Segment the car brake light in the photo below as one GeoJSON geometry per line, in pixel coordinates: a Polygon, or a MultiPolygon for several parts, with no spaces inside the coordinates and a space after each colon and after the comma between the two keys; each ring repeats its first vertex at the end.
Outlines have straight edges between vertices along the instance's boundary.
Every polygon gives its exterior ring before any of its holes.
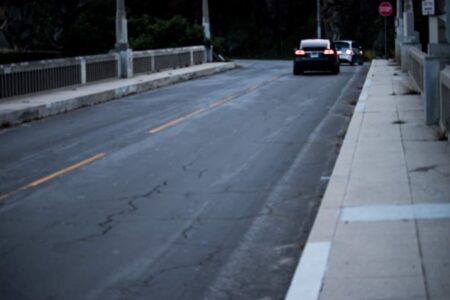
{"type": "Polygon", "coordinates": [[[353,51],[349,49],[347,49],[346,52],[346,54],[351,55],[353,54],[353,51]]]}
{"type": "Polygon", "coordinates": [[[324,52],[325,55],[334,55],[335,54],[334,50],[330,49],[325,49],[324,52]]]}
{"type": "Polygon", "coordinates": [[[303,50],[299,49],[295,51],[295,55],[301,55],[299,56],[304,55],[307,53],[303,50]]]}

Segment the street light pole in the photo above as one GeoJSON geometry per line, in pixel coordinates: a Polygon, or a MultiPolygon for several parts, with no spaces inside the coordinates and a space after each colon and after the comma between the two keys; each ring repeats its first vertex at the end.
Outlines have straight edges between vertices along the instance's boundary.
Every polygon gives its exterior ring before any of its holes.
{"type": "Polygon", "coordinates": [[[126,13],[124,0],[116,0],[116,40],[115,49],[118,53],[120,57],[119,77],[123,78],[128,78],[133,76],[132,51],[128,46],[128,35],[126,13]]]}
{"type": "Polygon", "coordinates": [[[202,24],[204,32],[204,36],[206,41],[206,49],[207,61],[210,62],[212,61],[212,54],[211,35],[210,27],[209,14],[209,9],[208,0],[203,0],[202,3],[202,16],[203,14],[202,20],[202,24]]]}
{"type": "Polygon", "coordinates": [[[321,17],[320,8],[321,10],[320,0],[317,0],[317,9],[316,7],[317,13],[317,38],[320,39],[321,37],[321,17]]]}

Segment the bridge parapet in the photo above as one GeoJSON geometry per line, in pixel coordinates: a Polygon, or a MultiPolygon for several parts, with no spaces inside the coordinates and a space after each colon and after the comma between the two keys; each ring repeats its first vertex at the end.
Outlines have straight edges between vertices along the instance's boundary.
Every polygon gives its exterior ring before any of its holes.
{"type": "Polygon", "coordinates": [[[447,132],[447,136],[450,137],[450,66],[448,66],[443,70],[441,71],[440,78],[440,99],[441,99],[440,103],[441,107],[440,112],[441,112],[440,121],[440,126],[443,132],[447,132]]]}
{"type": "Polygon", "coordinates": [[[416,91],[421,93],[424,103],[426,123],[429,125],[440,124],[442,129],[448,131],[449,127],[450,105],[449,103],[450,99],[449,91],[450,85],[450,58],[446,58],[431,56],[417,48],[412,46],[408,46],[403,49],[405,53],[402,60],[402,64],[411,79],[413,86],[416,91]]]}
{"type": "MultiPolygon", "coordinates": [[[[117,52],[107,54],[70,58],[45,60],[4,65],[0,65],[0,99],[73,86],[104,80],[120,78],[121,71],[120,58],[117,52]]],[[[204,46],[189,47],[153,50],[133,52],[131,56],[135,74],[151,73],[169,69],[175,69],[205,63],[206,61],[206,50],[204,46]]]]}

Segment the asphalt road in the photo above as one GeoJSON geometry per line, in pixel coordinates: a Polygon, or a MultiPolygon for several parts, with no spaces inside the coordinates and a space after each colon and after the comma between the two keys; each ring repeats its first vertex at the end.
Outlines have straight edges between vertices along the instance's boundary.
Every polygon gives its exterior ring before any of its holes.
{"type": "Polygon", "coordinates": [[[244,67],[226,73],[184,83],[0,131],[0,299],[281,299],[285,295],[338,153],[340,143],[369,66],[342,66],[339,76],[323,73],[292,76],[291,61],[239,61],[244,67]]]}

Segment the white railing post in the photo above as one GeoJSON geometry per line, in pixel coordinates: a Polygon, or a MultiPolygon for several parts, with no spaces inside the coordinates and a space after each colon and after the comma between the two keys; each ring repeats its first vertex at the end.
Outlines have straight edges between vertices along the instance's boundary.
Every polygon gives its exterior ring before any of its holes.
{"type": "Polygon", "coordinates": [[[87,82],[87,74],[86,63],[86,59],[82,57],[79,58],[80,64],[80,74],[81,76],[80,80],[81,84],[86,84],[87,82]]]}

